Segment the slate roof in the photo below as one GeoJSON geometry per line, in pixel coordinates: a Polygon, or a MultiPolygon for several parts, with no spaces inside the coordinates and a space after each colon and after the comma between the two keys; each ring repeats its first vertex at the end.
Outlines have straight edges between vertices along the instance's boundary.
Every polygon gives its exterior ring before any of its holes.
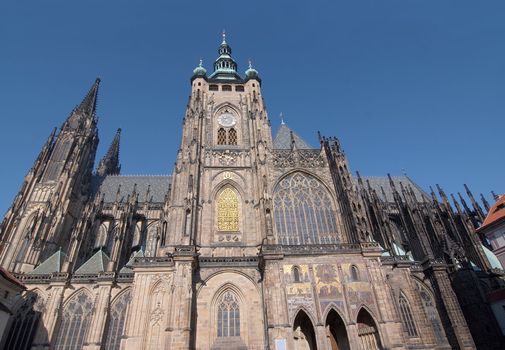
{"type": "Polygon", "coordinates": [[[26,289],[27,288],[8,271],[2,267],[0,267],[0,276],[4,279],[6,280],[13,285],[17,286],[17,287],[22,289],[26,289]]]}
{"type": "Polygon", "coordinates": [[[118,187],[120,186],[120,193],[118,199],[121,202],[126,202],[128,195],[132,194],[135,185],[136,183],[136,190],[139,196],[139,202],[143,202],[146,201],[146,194],[148,188],[150,185],[148,202],[149,201],[156,203],[163,203],[171,181],[171,176],[149,176],[109,175],[104,177],[94,176],[92,179],[92,188],[93,194],[100,192],[100,195],[105,194],[104,201],[107,203],[115,202],[118,187]]]}
{"type": "Polygon", "coordinates": [[[273,149],[291,149],[291,133],[292,133],[296,148],[299,149],[315,149],[311,146],[290,128],[284,123],[282,123],[279,128],[273,142],[273,149]]]}
{"type": "Polygon", "coordinates": [[[142,249],[138,250],[140,251],[135,252],[135,253],[133,256],[125,265],[120,271],[120,273],[132,273],[133,271],[132,267],[134,262],[134,259],[137,257],[144,257],[144,254],[142,249]]]}
{"type": "Polygon", "coordinates": [[[61,272],[61,268],[65,258],[66,258],[66,254],[60,250],[59,250],[44,261],[33,270],[26,274],[31,274],[35,275],[40,274],[50,274],[56,272],[61,272]]]}
{"type": "MultiPolygon", "coordinates": [[[[390,185],[389,178],[386,176],[361,176],[366,188],[367,186],[367,179],[372,188],[376,191],[379,196],[382,197],[382,192],[381,187],[383,188],[386,195],[387,202],[394,203],[393,191],[390,185]]],[[[425,192],[414,182],[407,176],[392,176],[393,183],[395,184],[397,191],[401,193],[401,189],[400,182],[404,187],[411,186],[414,192],[416,199],[421,202],[423,199],[430,202],[431,197],[425,192]]],[[[358,183],[358,178],[352,178],[356,186],[358,183]]]]}
{"type": "Polygon", "coordinates": [[[96,274],[105,270],[110,259],[102,250],[99,250],[74,272],[74,274],[96,274]]]}

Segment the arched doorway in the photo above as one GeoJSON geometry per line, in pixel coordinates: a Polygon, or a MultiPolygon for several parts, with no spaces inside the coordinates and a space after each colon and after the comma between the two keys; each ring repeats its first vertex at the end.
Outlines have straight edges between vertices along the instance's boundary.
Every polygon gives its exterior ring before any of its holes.
{"type": "Polygon", "coordinates": [[[362,308],[358,314],[357,320],[358,330],[358,334],[360,341],[362,349],[371,350],[382,350],[378,329],[376,324],[374,320],[370,314],[366,310],[362,308]]]}
{"type": "Polygon", "coordinates": [[[295,350],[317,350],[317,346],[316,341],[315,332],[311,321],[307,314],[304,311],[300,310],[297,315],[294,322],[293,327],[293,339],[294,337],[295,350]]]}
{"type": "Polygon", "coordinates": [[[332,309],[328,314],[326,320],[326,328],[327,336],[331,350],[350,350],[348,338],[346,328],[344,323],[341,317],[336,311],[332,309]]]}

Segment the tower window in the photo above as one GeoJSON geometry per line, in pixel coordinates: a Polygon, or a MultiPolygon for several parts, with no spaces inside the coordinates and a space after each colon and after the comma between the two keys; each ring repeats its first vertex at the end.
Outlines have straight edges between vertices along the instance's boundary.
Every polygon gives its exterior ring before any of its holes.
{"type": "Polygon", "coordinates": [[[223,85],[222,87],[222,91],[232,91],[232,89],[231,85],[223,85]]]}
{"type": "Polygon", "coordinates": [[[212,84],[213,85],[209,85],[209,90],[212,91],[218,91],[218,85],[212,84]]]}
{"type": "Polygon", "coordinates": [[[228,132],[228,144],[231,145],[237,145],[237,133],[235,129],[233,128],[231,128],[228,132]]]}
{"type": "Polygon", "coordinates": [[[218,131],[217,140],[217,144],[220,145],[225,145],[226,143],[226,133],[225,129],[221,128],[218,131]]]}
{"type": "Polygon", "coordinates": [[[217,227],[218,231],[224,232],[228,232],[239,231],[239,216],[238,197],[236,193],[230,188],[225,188],[219,195],[217,201],[217,227]]]}

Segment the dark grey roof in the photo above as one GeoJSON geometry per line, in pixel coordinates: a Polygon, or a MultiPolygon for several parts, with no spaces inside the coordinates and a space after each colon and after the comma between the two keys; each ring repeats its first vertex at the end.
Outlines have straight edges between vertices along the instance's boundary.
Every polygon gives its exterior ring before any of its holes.
{"type": "Polygon", "coordinates": [[[44,261],[33,270],[26,274],[50,274],[54,272],[61,272],[61,268],[64,260],[66,258],[66,254],[59,250],[44,261]]]}
{"type": "Polygon", "coordinates": [[[282,123],[279,128],[273,142],[273,149],[291,149],[291,133],[292,133],[296,148],[301,149],[315,149],[311,146],[305,141],[297,134],[284,123],[282,123]]]}
{"type": "MultiPolygon", "coordinates": [[[[361,176],[366,188],[367,186],[367,179],[372,188],[376,191],[378,195],[382,198],[382,192],[381,187],[383,188],[388,202],[394,202],[393,191],[390,185],[389,178],[386,176],[361,176]]],[[[396,189],[401,194],[401,188],[400,183],[405,187],[410,185],[413,190],[417,200],[422,201],[424,199],[428,201],[430,200],[430,196],[425,192],[414,182],[410,178],[406,176],[391,176],[396,189]]],[[[357,178],[352,178],[356,185],[358,184],[357,178]]]]}
{"type": "Polygon", "coordinates": [[[100,192],[100,195],[105,195],[104,200],[107,204],[115,201],[119,185],[120,187],[120,191],[118,200],[123,202],[127,200],[127,196],[132,194],[135,184],[139,202],[145,202],[148,186],[149,188],[149,195],[146,200],[156,203],[163,203],[171,181],[171,176],[146,176],[110,175],[105,177],[94,176],[92,179],[92,190],[94,194],[100,192]]]}
{"type": "Polygon", "coordinates": [[[104,271],[107,267],[107,265],[110,259],[102,250],[99,250],[74,272],[76,274],[97,274],[104,271]]]}

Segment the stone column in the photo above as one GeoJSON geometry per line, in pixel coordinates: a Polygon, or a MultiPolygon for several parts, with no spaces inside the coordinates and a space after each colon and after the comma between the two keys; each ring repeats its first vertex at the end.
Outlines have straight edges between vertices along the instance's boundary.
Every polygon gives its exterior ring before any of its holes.
{"type": "Polygon", "coordinates": [[[108,273],[101,273],[97,282],[98,286],[95,297],[94,311],[89,330],[85,344],[88,343],[82,348],[85,350],[100,350],[104,337],[103,331],[104,332],[110,305],[110,296],[114,274],[108,273]]]}

